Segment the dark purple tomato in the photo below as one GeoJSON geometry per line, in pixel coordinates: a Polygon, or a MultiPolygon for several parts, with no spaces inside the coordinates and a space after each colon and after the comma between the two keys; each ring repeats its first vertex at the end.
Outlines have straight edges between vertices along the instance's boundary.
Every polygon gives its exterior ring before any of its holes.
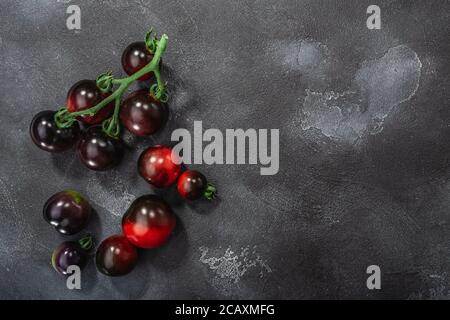
{"type": "Polygon", "coordinates": [[[71,190],[67,190],[55,194],[46,201],[43,211],[44,219],[50,224],[59,232],[63,234],[70,235],[81,231],[86,225],[92,212],[92,208],[86,199],[78,192],[71,190]]]}
{"type": "Polygon", "coordinates": [[[109,276],[120,276],[130,273],[135,266],[138,257],[136,248],[122,235],[113,235],[102,241],[96,252],[96,265],[98,270],[102,273],[109,276]]]}
{"type": "Polygon", "coordinates": [[[132,133],[139,136],[147,136],[154,133],[164,126],[168,117],[168,109],[166,105],[155,99],[150,95],[148,90],[144,89],[131,93],[122,103],[120,113],[120,119],[122,124],[132,133]]]}
{"type": "Polygon", "coordinates": [[[177,184],[177,189],[180,195],[184,198],[190,200],[196,200],[203,197],[208,185],[207,184],[207,180],[205,176],[199,172],[194,170],[187,170],[182,173],[178,179],[177,184]]]}
{"type": "MultiPolygon", "coordinates": [[[[124,51],[121,58],[122,66],[125,72],[129,75],[131,75],[141,69],[149,63],[150,63],[153,58],[153,56],[150,52],[146,47],[145,42],[134,42],[127,47],[124,51]]],[[[152,77],[152,73],[148,73],[138,79],[142,81],[150,79],[152,77]]]]}
{"type": "Polygon", "coordinates": [[[53,152],[59,152],[64,151],[72,147],[78,139],[80,131],[79,123],[75,122],[71,127],[63,129],[58,128],[54,120],[55,111],[42,111],[35,115],[32,120],[30,127],[30,134],[33,141],[38,147],[46,151],[53,152]]]}
{"type": "MultiPolygon", "coordinates": [[[[109,94],[102,93],[94,80],[81,80],[73,85],[68,92],[66,104],[68,112],[76,112],[85,110],[95,106],[107,97],[109,94]]],[[[97,124],[108,118],[112,115],[114,108],[114,103],[112,102],[104,107],[93,116],[82,116],[76,118],[86,124],[97,124]]]]}
{"type": "Polygon", "coordinates": [[[181,165],[175,161],[172,160],[172,149],[166,146],[158,145],[156,146],[150,147],[143,151],[138,161],[138,166],[139,174],[149,183],[159,188],[167,187],[173,184],[176,180],[181,170],[181,165]]]}
{"type": "Polygon", "coordinates": [[[63,275],[70,275],[67,270],[69,266],[74,265],[78,266],[81,270],[84,268],[87,262],[87,250],[83,249],[79,243],[74,241],[68,241],[61,244],[53,251],[52,258],[52,265],[55,270],[59,273],[63,275]]]}
{"type": "Polygon", "coordinates": [[[168,238],[174,230],[176,223],[176,217],[169,205],[161,198],[155,195],[146,195],[138,198],[132,203],[130,207],[124,215],[122,221],[122,225],[123,233],[130,242],[134,245],[141,248],[153,248],[161,246],[168,238]]]}
{"type": "Polygon", "coordinates": [[[94,126],[89,128],[86,132],[84,132],[78,144],[78,155],[83,164],[90,169],[99,171],[104,170],[108,170],[119,163],[123,155],[123,144],[119,138],[112,138],[104,133],[101,126],[94,126]]]}

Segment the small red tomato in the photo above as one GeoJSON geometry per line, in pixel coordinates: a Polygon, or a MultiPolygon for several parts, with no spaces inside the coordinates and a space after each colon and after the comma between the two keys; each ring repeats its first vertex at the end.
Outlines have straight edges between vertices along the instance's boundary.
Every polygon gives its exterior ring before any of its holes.
{"type": "Polygon", "coordinates": [[[169,205],[162,199],[155,195],[146,195],[138,198],[132,203],[130,207],[124,215],[122,221],[122,225],[123,233],[128,240],[134,245],[141,248],[153,248],[161,246],[168,238],[175,228],[176,222],[176,217],[169,205]]]}
{"type": "Polygon", "coordinates": [[[207,180],[204,175],[197,171],[193,170],[187,170],[181,174],[178,180],[177,184],[177,188],[180,195],[184,198],[190,200],[196,200],[202,197],[207,189],[208,185],[207,180]]]}
{"type": "MultiPolygon", "coordinates": [[[[176,181],[181,169],[181,165],[172,160],[172,149],[166,146],[158,145],[149,148],[143,151],[138,160],[138,166],[139,174],[149,183],[159,188],[167,187],[171,185],[176,181]]],[[[175,153],[173,157],[176,157],[175,153]]],[[[176,161],[180,163],[182,161],[176,161]]]]}
{"type": "MultiPolygon", "coordinates": [[[[102,93],[94,80],[81,80],[73,85],[70,89],[67,95],[67,110],[70,112],[76,112],[85,110],[95,106],[107,97],[109,94],[102,93]]],[[[81,116],[76,118],[86,124],[96,124],[100,123],[111,116],[114,108],[114,104],[110,103],[92,116],[81,116]]]]}

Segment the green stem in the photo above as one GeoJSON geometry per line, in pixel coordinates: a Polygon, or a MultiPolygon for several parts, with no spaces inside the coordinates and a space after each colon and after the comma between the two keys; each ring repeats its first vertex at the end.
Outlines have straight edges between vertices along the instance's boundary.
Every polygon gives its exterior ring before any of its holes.
{"type": "Polygon", "coordinates": [[[100,103],[93,107],[82,111],[78,111],[69,113],[71,117],[76,117],[85,115],[89,116],[93,116],[94,115],[100,110],[114,100],[117,96],[118,89],[115,92],[100,102],[100,103]]]}
{"type": "Polygon", "coordinates": [[[119,119],[120,103],[122,101],[118,98],[116,98],[114,112],[112,117],[103,122],[103,131],[108,135],[114,138],[116,138],[119,134],[120,132],[119,119]]]}
{"type": "Polygon", "coordinates": [[[150,93],[153,97],[162,102],[167,102],[167,95],[165,90],[165,86],[161,78],[160,72],[157,68],[154,72],[155,78],[157,82],[156,84],[152,85],[150,89],[150,93]]]}
{"type": "Polygon", "coordinates": [[[215,197],[217,193],[217,188],[211,183],[207,183],[207,187],[203,195],[207,200],[213,200],[215,197]]]}
{"type": "Polygon", "coordinates": [[[154,73],[157,83],[158,87],[162,87],[164,86],[162,82],[159,70],[155,70],[154,73]]]}
{"type": "Polygon", "coordinates": [[[154,72],[159,92],[165,93],[165,86],[161,79],[160,75],[159,66],[162,54],[165,52],[167,46],[168,36],[164,33],[157,43],[157,46],[152,60],[144,67],[133,74],[125,78],[112,80],[112,84],[119,86],[113,93],[96,105],[86,110],[73,112],[68,112],[65,110],[60,110],[55,117],[55,122],[60,129],[68,126],[67,123],[72,124],[76,117],[83,116],[93,116],[100,110],[106,106],[114,100],[115,102],[115,108],[113,116],[105,121],[103,129],[107,134],[113,137],[117,137],[120,132],[118,117],[119,114],[121,97],[131,84],[146,74],[152,72],[154,72]]]}

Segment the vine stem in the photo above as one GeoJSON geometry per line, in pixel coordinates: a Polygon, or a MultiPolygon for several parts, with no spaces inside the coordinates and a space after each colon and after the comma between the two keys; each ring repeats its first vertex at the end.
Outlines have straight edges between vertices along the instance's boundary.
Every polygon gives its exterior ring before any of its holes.
{"type": "Polygon", "coordinates": [[[118,136],[119,132],[120,132],[119,121],[120,101],[121,102],[119,97],[118,96],[115,100],[115,106],[113,116],[109,119],[107,121],[103,122],[103,129],[105,133],[112,137],[114,137],[118,136]]]}
{"type": "MultiPolygon", "coordinates": [[[[109,119],[107,119],[108,123],[104,128],[105,133],[113,137],[117,137],[119,133],[118,123],[118,118],[120,107],[120,101],[122,96],[131,84],[147,73],[153,72],[157,81],[157,87],[159,92],[165,92],[165,86],[161,79],[159,71],[159,66],[161,58],[166,49],[168,40],[168,36],[164,33],[157,42],[157,46],[152,60],[145,66],[130,76],[120,79],[112,79],[112,85],[118,85],[118,88],[110,95],[96,105],[88,109],[69,113],[65,112],[62,116],[69,118],[66,120],[74,119],[77,117],[86,115],[91,116],[96,114],[96,113],[114,100],[115,102],[115,107],[113,116],[109,119]]],[[[59,119],[55,114],[55,122],[59,128],[66,127],[59,119]]]]}

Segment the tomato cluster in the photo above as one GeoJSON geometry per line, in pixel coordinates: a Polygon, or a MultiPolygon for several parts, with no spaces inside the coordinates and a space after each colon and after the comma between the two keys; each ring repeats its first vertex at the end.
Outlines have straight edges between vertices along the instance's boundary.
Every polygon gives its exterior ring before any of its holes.
{"type": "MultiPolygon", "coordinates": [[[[93,115],[85,114],[75,118],[88,129],[81,131],[79,124],[76,120],[69,128],[59,128],[54,119],[56,111],[44,111],[37,114],[32,120],[30,128],[30,134],[34,143],[43,150],[51,152],[58,152],[67,150],[76,144],[78,157],[84,165],[90,169],[99,171],[110,169],[119,163],[123,155],[123,143],[120,137],[108,135],[100,124],[112,116],[114,111],[114,103],[110,102],[93,115]]],[[[168,108],[166,104],[156,99],[151,94],[148,90],[139,90],[131,93],[121,102],[119,118],[122,125],[133,134],[140,136],[148,136],[156,132],[163,127],[168,118],[168,108]]],[[[73,85],[68,92],[66,102],[68,114],[89,110],[112,94],[108,92],[103,94],[95,80],[81,80],[73,85]]],[[[139,68],[139,63],[130,69],[129,64],[135,61],[130,58],[123,58],[125,71],[139,68]]],[[[123,56],[133,55],[132,51],[126,49],[123,56]]],[[[147,55],[142,58],[142,63],[146,63],[147,55]]]]}
{"type": "MultiPolygon", "coordinates": [[[[125,49],[122,56],[122,66],[128,77],[121,79],[114,79],[111,73],[103,73],[95,80],[82,80],[74,84],[68,91],[65,107],[57,111],[42,111],[35,115],[31,122],[30,133],[33,142],[40,148],[49,152],[62,152],[75,146],[78,157],[87,168],[98,171],[110,169],[120,163],[125,149],[120,134],[120,126],[124,127],[132,134],[139,136],[149,136],[162,129],[169,118],[165,86],[160,77],[161,56],[166,46],[167,36],[163,35],[159,40],[151,35],[151,30],[146,36],[145,42],[134,42],[125,49]],[[152,79],[157,81],[148,89],[140,89],[130,93],[122,100],[122,96],[131,83],[137,80],[142,81],[152,79]]],[[[110,236],[102,241],[98,247],[95,257],[97,269],[108,276],[119,276],[129,273],[135,266],[138,256],[137,248],[148,249],[159,247],[166,242],[174,230],[177,219],[169,204],[157,195],[144,195],[136,199],[124,214],[122,221],[122,234],[110,236]]],[[[154,145],[143,151],[138,160],[138,172],[148,183],[157,188],[166,188],[176,184],[179,195],[186,200],[209,199],[215,198],[216,188],[207,181],[204,175],[197,171],[185,169],[170,147],[161,145],[154,145]]],[[[49,198],[44,206],[44,219],[63,235],[71,235],[81,231],[87,224],[93,208],[82,194],[72,190],[67,190],[58,193],[49,198]]],[[[56,248],[52,256],[52,266],[60,273],[66,275],[69,266],[74,265],[83,268],[87,261],[92,244],[91,237],[85,237],[77,241],[66,241],[56,248]]]]}

